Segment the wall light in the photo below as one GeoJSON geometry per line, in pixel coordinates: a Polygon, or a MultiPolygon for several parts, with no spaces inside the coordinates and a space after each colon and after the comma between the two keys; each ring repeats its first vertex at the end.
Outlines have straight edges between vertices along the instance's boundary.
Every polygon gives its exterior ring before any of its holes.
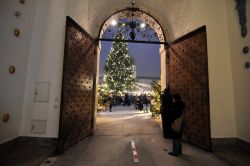
{"type": "Polygon", "coordinates": [[[140,26],[141,28],[145,28],[146,24],[145,23],[141,23],[140,26]]]}
{"type": "Polygon", "coordinates": [[[117,25],[117,21],[116,20],[112,20],[111,23],[112,27],[113,26],[117,25]]]}

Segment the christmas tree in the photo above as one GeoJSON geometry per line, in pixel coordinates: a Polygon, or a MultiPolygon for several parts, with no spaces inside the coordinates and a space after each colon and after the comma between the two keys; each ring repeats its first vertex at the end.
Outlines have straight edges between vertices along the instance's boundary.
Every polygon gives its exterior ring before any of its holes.
{"type": "Polygon", "coordinates": [[[161,87],[161,82],[159,81],[153,81],[151,84],[151,85],[153,92],[151,95],[151,99],[150,112],[152,112],[152,116],[157,116],[155,115],[160,114],[160,103],[161,87]]]}
{"type": "MultiPolygon", "coordinates": [[[[132,60],[129,54],[127,43],[119,41],[116,41],[112,43],[111,49],[107,58],[104,68],[104,78],[101,87],[105,89],[105,91],[112,92],[116,92],[116,94],[122,95],[125,93],[134,89],[134,81],[135,83],[134,72],[132,66],[132,60]]],[[[116,39],[120,40],[124,40],[124,36],[120,33],[116,34],[116,39]]]]}

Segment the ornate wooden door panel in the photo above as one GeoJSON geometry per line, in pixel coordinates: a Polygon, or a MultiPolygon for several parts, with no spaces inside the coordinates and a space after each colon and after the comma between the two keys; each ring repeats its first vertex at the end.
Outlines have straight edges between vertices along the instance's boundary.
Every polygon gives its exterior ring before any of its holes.
{"type": "Polygon", "coordinates": [[[62,86],[60,119],[59,134],[58,151],[61,152],[65,149],[77,143],[81,140],[93,133],[94,114],[95,90],[95,44],[94,39],[81,28],[78,24],[74,22],[71,18],[67,17],[66,26],[65,49],[64,57],[63,74],[62,86]]]}
{"type": "Polygon", "coordinates": [[[186,115],[184,121],[184,139],[191,143],[207,150],[211,150],[210,120],[209,99],[208,73],[207,50],[206,27],[204,26],[182,37],[170,44],[169,52],[170,54],[170,88],[172,93],[179,93],[182,97],[186,104],[186,115]]]}

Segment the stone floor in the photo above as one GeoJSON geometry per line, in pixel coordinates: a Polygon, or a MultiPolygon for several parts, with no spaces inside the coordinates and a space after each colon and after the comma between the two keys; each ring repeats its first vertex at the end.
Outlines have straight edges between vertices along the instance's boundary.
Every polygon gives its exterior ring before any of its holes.
{"type": "Polygon", "coordinates": [[[249,149],[243,148],[237,145],[216,145],[218,146],[214,146],[213,149],[216,155],[224,159],[233,166],[249,166],[250,164],[250,153],[249,149]]]}
{"type": "Polygon", "coordinates": [[[160,126],[156,120],[151,118],[150,113],[144,113],[139,111],[135,111],[132,107],[128,108],[120,107],[114,107],[113,112],[104,112],[97,115],[97,130],[94,136],[89,137],[68,150],[62,155],[52,161],[49,165],[58,166],[80,166],[84,165],[91,166],[131,166],[135,165],[148,166],[164,166],[168,165],[173,166],[190,166],[188,165],[197,166],[228,166],[227,163],[216,156],[212,153],[204,151],[191,145],[184,143],[183,146],[183,155],[178,157],[169,156],[167,152],[171,150],[171,141],[163,138],[160,126]],[[134,140],[136,149],[137,150],[139,162],[134,162],[131,146],[131,140],[134,140]]]}
{"type": "Polygon", "coordinates": [[[1,153],[0,158],[0,166],[37,166],[52,154],[55,148],[43,146],[25,145],[20,144],[8,149],[4,149],[4,153],[1,153]]]}
{"type": "Polygon", "coordinates": [[[46,158],[52,153],[53,149],[48,147],[20,145],[10,149],[6,149],[4,153],[0,153],[0,165],[3,166],[38,166],[84,166],[139,166],[190,166],[229,166],[229,163],[236,166],[245,166],[249,165],[250,153],[242,150],[238,147],[233,147],[227,146],[221,147],[219,146],[214,149],[216,153],[211,153],[198,148],[189,144],[183,143],[183,155],[176,157],[169,156],[168,153],[171,149],[171,140],[167,140],[162,137],[162,133],[160,125],[160,119],[155,118],[151,119],[151,113],[143,113],[143,111],[134,110],[133,106],[129,107],[119,107],[113,107],[113,112],[102,112],[97,115],[97,126],[95,135],[91,136],[67,150],[62,155],[46,158]],[[138,154],[139,162],[134,162],[131,145],[131,140],[133,140],[138,154]]]}

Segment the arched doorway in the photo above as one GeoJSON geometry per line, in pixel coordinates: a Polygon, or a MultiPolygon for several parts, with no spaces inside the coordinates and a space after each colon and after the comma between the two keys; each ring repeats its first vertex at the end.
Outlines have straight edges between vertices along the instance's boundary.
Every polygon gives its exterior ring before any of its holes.
{"type": "MultiPolygon", "coordinates": [[[[207,61],[206,34],[206,28],[202,27],[192,32],[169,44],[165,40],[164,33],[156,20],[149,15],[135,8],[128,8],[112,15],[104,22],[100,32],[100,39],[94,39],[75,22],[71,18],[67,17],[66,29],[65,48],[63,76],[61,104],[58,151],[61,152],[88,136],[94,133],[95,120],[96,92],[97,63],[99,60],[97,55],[99,54],[98,41],[103,40],[112,41],[115,39],[109,38],[102,38],[109,22],[115,15],[125,19],[132,10],[133,16],[143,20],[151,26],[157,33],[152,35],[157,37],[160,41],[150,41],[140,40],[133,38],[134,34],[129,33],[131,40],[124,40],[124,42],[132,42],[153,43],[162,44],[160,51],[161,56],[162,82],[164,86],[170,85],[171,91],[180,93],[187,104],[187,109],[186,113],[187,117],[185,120],[186,124],[190,124],[185,128],[186,139],[190,142],[205,149],[211,149],[211,144],[209,110],[208,78],[207,61]],[[168,82],[167,78],[171,79],[168,82]],[[186,65],[187,63],[192,65],[186,65]]],[[[128,25],[134,30],[133,25],[128,25]]]]}
{"type": "Polygon", "coordinates": [[[140,10],[139,8],[132,7],[117,12],[113,14],[104,21],[101,27],[99,34],[99,41],[116,41],[115,34],[118,30],[122,32],[125,38],[122,42],[142,43],[151,44],[157,44],[160,46],[159,50],[161,61],[161,78],[162,90],[167,87],[169,83],[167,75],[167,70],[169,67],[167,66],[166,51],[168,44],[165,34],[161,26],[157,20],[153,17],[145,12],[140,10]],[[109,27],[113,24],[116,24],[115,30],[109,27]]]}

